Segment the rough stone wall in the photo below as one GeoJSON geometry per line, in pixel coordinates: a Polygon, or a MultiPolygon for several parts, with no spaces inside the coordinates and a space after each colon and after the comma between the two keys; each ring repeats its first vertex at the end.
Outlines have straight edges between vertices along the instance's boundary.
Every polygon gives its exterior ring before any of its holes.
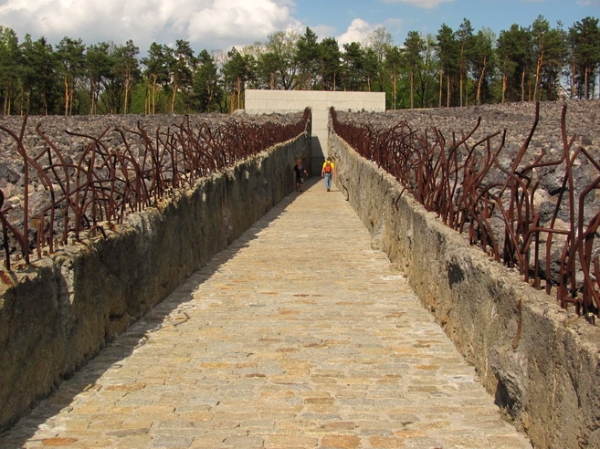
{"type": "Polygon", "coordinates": [[[329,154],[334,154],[338,176],[338,185],[372,234],[374,247],[385,251],[391,260],[406,274],[425,307],[432,313],[467,361],[475,366],[485,387],[514,419],[516,426],[527,432],[536,448],[600,448],[600,329],[558,307],[554,298],[531,288],[517,274],[492,261],[480,250],[469,245],[465,237],[444,226],[440,220],[407,195],[401,196],[401,188],[395,179],[361,157],[336,135],[330,133],[329,154]]]}
{"type": "Polygon", "coordinates": [[[194,271],[200,268],[215,254],[226,247],[265,213],[295,188],[292,168],[299,157],[310,158],[310,131],[294,140],[267,150],[227,171],[202,180],[193,190],[177,192],[157,208],[128,216],[126,224],[106,233],[108,238],[94,237],[62,249],[19,278],[12,278],[13,286],[0,291],[0,422],[0,430],[8,427],[27,412],[38,400],[50,394],[63,379],[68,377],[118,335],[163,299],[194,271]]]}

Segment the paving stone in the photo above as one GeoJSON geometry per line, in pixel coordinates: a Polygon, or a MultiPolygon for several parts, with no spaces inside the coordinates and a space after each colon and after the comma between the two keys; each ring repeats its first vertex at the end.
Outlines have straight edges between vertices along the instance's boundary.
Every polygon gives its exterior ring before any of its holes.
{"type": "Polygon", "coordinates": [[[383,254],[371,248],[370,235],[339,191],[326,192],[321,182],[310,181],[305,192],[291,194],[223,252],[219,254],[139,322],[133,326],[0,439],[0,447],[8,449],[46,447],[156,449],[334,448],[491,449],[531,449],[530,443],[501,414],[490,395],[480,385],[473,367],[466,363],[411,290],[406,279],[396,271],[383,254]]]}

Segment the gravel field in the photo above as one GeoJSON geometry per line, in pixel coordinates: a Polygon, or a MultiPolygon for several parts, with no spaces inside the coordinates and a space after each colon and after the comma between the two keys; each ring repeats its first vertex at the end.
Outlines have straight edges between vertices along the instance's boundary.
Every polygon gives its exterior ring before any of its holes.
{"type": "MultiPolygon", "coordinates": [[[[364,113],[354,114],[354,120],[361,122],[369,122],[375,125],[387,125],[404,120],[415,130],[437,128],[449,139],[452,133],[468,132],[476,125],[478,118],[481,118],[481,123],[474,137],[483,137],[507,129],[508,149],[515,147],[519,148],[531,130],[534,121],[536,107],[535,103],[509,103],[505,104],[458,108],[424,109],[388,111],[384,113],[364,113]]],[[[600,147],[600,101],[540,102],[540,118],[530,149],[562,149],[561,117],[563,109],[566,105],[566,128],[568,136],[577,135],[576,145],[581,145],[598,154],[600,147]]],[[[341,116],[345,113],[337,112],[341,116]]]]}
{"type": "MultiPolygon", "coordinates": [[[[159,130],[176,129],[188,121],[192,127],[205,123],[213,130],[232,120],[256,124],[271,122],[283,124],[296,123],[302,114],[275,114],[249,115],[240,111],[233,114],[165,115],[49,116],[33,116],[27,118],[23,142],[29,155],[41,154],[48,146],[36,130],[37,126],[70,161],[77,161],[92,137],[102,136],[102,142],[110,149],[123,148],[123,139],[118,130],[126,131],[128,143],[141,154],[144,142],[128,133],[141,127],[152,137],[159,130]]],[[[383,113],[350,113],[337,111],[340,121],[367,124],[376,128],[390,127],[400,122],[406,122],[413,131],[432,133],[433,128],[440,131],[449,146],[454,135],[458,138],[476,128],[477,120],[482,120],[468,143],[472,144],[498,132],[492,143],[497,146],[502,132],[506,131],[506,140],[499,161],[508,167],[530,133],[534,122],[536,103],[513,103],[500,105],[487,105],[475,107],[387,111],[383,113]]],[[[545,160],[557,160],[563,152],[563,138],[561,130],[561,115],[565,106],[567,139],[575,138],[572,149],[583,146],[596,161],[600,161],[600,101],[541,102],[539,121],[523,163],[531,162],[542,150],[546,152],[545,160]]],[[[18,226],[18,218],[22,213],[24,177],[23,162],[17,151],[16,140],[5,130],[10,130],[16,135],[20,134],[24,121],[24,117],[0,116],[0,131],[0,189],[5,197],[4,210],[8,205],[12,208],[9,219],[18,226]]],[[[560,191],[565,172],[562,166],[553,166],[535,171],[540,184],[538,203],[543,220],[548,220],[560,191]]],[[[574,191],[579,192],[600,176],[599,170],[594,164],[580,158],[574,163],[574,191]]],[[[37,177],[30,178],[30,208],[38,211],[48,196],[37,177]]],[[[600,188],[586,197],[585,212],[586,224],[600,209],[600,188]]],[[[558,217],[565,222],[569,221],[568,211],[562,210],[558,217]]]]}
{"type": "MultiPolygon", "coordinates": [[[[177,170],[181,177],[192,164],[199,163],[205,173],[245,154],[261,150],[260,141],[281,141],[276,134],[281,126],[302,124],[303,113],[249,115],[240,110],[232,114],[149,115],[57,116],[34,116],[28,117],[0,116],[0,190],[2,194],[2,210],[9,223],[19,230],[24,229],[24,185],[28,183],[29,216],[27,238],[30,247],[36,247],[40,214],[50,203],[51,193],[48,188],[49,182],[57,199],[62,195],[61,184],[66,185],[65,173],[69,172],[71,189],[78,183],[84,183],[90,172],[94,180],[110,180],[109,167],[116,167],[116,176],[122,178],[116,189],[128,189],[121,171],[124,167],[133,174],[133,162],[107,161],[108,155],[117,154],[131,156],[141,168],[140,160],[145,160],[141,176],[148,187],[154,182],[154,166],[161,166],[160,180],[168,183],[172,176],[173,153],[177,153],[177,170]],[[43,168],[49,180],[42,182],[39,172],[30,165],[29,179],[25,176],[24,161],[17,146],[21,133],[23,146],[29,158],[43,168]],[[201,158],[190,154],[195,148],[212,148],[201,158]],[[187,159],[202,159],[187,163],[183,156],[183,147],[188,151],[187,159]],[[66,167],[56,166],[60,161],[57,150],[65,161],[66,167]],[[146,156],[151,147],[157,160],[146,156]],[[95,156],[88,150],[97,141],[95,156]],[[240,152],[235,145],[239,140],[244,142],[240,152]],[[261,128],[266,123],[273,126],[261,128]],[[142,129],[147,139],[141,136],[142,129]]],[[[52,235],[60,234],[62,229],[62,209],[57,209],[52,235]]],[[[16,249],[17,243],[10,233],[11,248],[16,249]]],[[[130,173],[127,182],[134,182],[136,178],[130,173]]],[[[99,188],[109,189],[109,183],[105,183],[99,188]]],[[[48,221],[48,214],[43,220],[48,221]]]]}
{"type": "MultiPolygon", "coordinates": [[[[477,120],[481,120],[480,125],[467,142],[470,146],[493,134],[497,134],[492,140],[492,150],[501,143],[501,134],[506,130],[506,139],[498,160],[505,168],[510,165],[528,137],[534,125],[536,107],[534,103],[513,103],[501,105],[489,105],[474,107],[441,109],[388,111],[384,113],[352,113],[338,112],[339,121],[372,126],[377,129],[383,129],[405,121],[416,134],[428,133],[431,139],[433,129],[438,130],[446,140],[446,148],[452,141],[454,136],[458,139],[476,128],[477,120]]],[[[540,116],[532,140],[520,166],[528,164],[544,151],[546,153],[542,161],[557,161],[564,151],[561,121],[563,109],[566,105],[565,123],[567,142],[574,138],[571,153],[578,147],[584,148],[596,163],[600,165],[600,101],[572,101],[568,102],[550,102],[540,103],[540,116]]],[[[541,187],[551,198],[560,193],[565,171],[564,165],[533,170],[541,187]]],[[[585,158],[579,157],[574,163],[574,191],[578,193],[600,176],[600,170],[585,158]]],[[[586,207],[586,219],[591,219],[600,209],[600,189],[596,189],[595,193],[588,195],[586,204],[594,203],[596,207],[586,207]]]]}
{"type": "MultiPolygon", "coordinates": [[[[533,169],[525,171],[529,183],[528,193],[534,208],[521,208],[519,213],[528,227],[533,227],[535,214],[539,214],[539,226],[554,229],[550,241],[547,232],[539,232],[541,245],[551,241],[551,253],[549,272],[544,258],[539,262],[543,278],[550,278],[557,284],[561,276],[560,260],[566,260],[563,250],[578,251],[569,259],[577,265],[577,279],[580,289],[582,281],[580,259],[590,257],[592,268],[588,272],[597,290],[599,285],[592,263],[600,257],[600,236],[597,222],[600,212],[600,101],[540,102],[538,122],[529,145],[515,173],[520,173],[527,165],[534,165],[533,169]],[[571,180],[565,184],[569,171],[565,162],[557,163],[565,153],[565,141],[571,143],[569,155],[573,159],[571,180]],[[584,241],[591,245],[589,252],[573,242],[586,234],[584,241]],[[571,243],[561,231],[569,230],[573,222],[575,231],[571,243]],[[566,111],[564,125],[567,134],[563,140],[562,123],[562,110],[566,111]],[[581,153],[575,157],[575,152],[582,147],[588,155],[581,153]],[[573,204],[569,199],[571,184],[572,180],[573,204]]],[[[491,153],[502,147],[497,161],[480,181],[478,192],[489,191],[499,202],[491,201],[485,208],[480,205],[476,221],[470,209],[467,222],[478,234],[492,236],[498,244],[500,257],[506,259],[504,248],[506,228],[520,244],[528,237],[527,229],[519,226],[516,220],[508,227],[502,216],[512,216],[509,205],[514,203],[510,189],[503,192],[500,188],[508,178],[504,170],[510,169],[533,129],[536,115],[536,103],[516,103],[510,104],[460,108],[390,111],[383,113],[360,113],[336,112],[340,123],[368,127],[377,137],[399,124],[405,125],[419,138],[410,145],[414,148],[435,148],[434,154],[440,154],[434,131],[438,131],[443,137],[443,148],[449,150],[455,138],[458,142],[472,132],[465,145],[459,147],[459,167],[466,159],[469,149],[475,148],[479,172],[486,156],[485,145],[477,144],[489,138],[491,153]],[[494,205],[493,213],[485,226],[479,225],[485,221],[481,212],[490,204],[494,205]],[[425,135],[428,144],[422,144],[425,135]]],[[[418,191],[418,175],[436,164],[434,157],[428,166],[414,170],[418,165],[415,158],[408,164],[396,162],[404,159],[385,151],[381,157],[379,151],[372,147],[374,161],[380,158],[382,165],[391,167],[390,172],[399,179],[407,179],[405,186],[418,191]],[[393,173],[393,167],[413,167],[407,174],[393,173]]],[[[461,202],[462,182],[465,170],[460,169],[457,175],[459,187],[451,198],[455,209],[461,211],[464,203],[471,207],[475,202],[461,202]]],[[[435,206],[444,202],[438,199],[431,200],[430,189],[435,189],[429,183],[424,191],[425,201],[432,201],[430,210],[440,212],[435,206]]]]}

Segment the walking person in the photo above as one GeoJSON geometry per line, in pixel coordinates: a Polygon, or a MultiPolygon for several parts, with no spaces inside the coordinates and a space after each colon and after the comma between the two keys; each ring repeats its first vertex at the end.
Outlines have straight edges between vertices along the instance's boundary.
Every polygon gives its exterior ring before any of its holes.
{"type": "Polygon", "coordinates": [[[326,161],[323,164],[321,173],[321,177],[324,178],[326,190],[329,192],[331,188],[332,179],[335,173],[335,165],[331,157],[327,157],[326,161]]]}
{"type": "Polygon", "coordinates": [[[306,169],[304,168],[303,164],[302,159],[298,159],[296,165],[294,166],[294,170],[296,178],[296,192],[302,192],[302,185],[304,182],[304,178],[308,178],[308,173],[306,169]]]}

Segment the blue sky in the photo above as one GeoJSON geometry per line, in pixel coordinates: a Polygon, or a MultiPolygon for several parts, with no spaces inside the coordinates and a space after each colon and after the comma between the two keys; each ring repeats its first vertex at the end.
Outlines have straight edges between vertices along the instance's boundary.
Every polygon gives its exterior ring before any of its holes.
{"type": "Polygon", "coordinates": [[[395,44],[402,45],[409,30],[435,35],[443,23],[456,30],[465,18],[470,21],[475,31],[488,27],[497,34],[515,24],[528,27],[541,14],[554,27],[560,20],[566,29],[586,17],[600,17],[600,0],[165,0],[0,0],[0,26],[14,29],[22,42],[27,32],[35,40],[43,36],[52,44],[58,43],[63,37],[80,38],[87,46],[109,40],[121,46],[130,38],[139,48],[142,56],[152,42],[171,45],[178,39],[188,41],[194,50],[225,51],[234,46],[238,47],[266,41],[269,34],[278,31],[294,31],[302,34],[308,26],[321,38],[334,37],[341,44],[353,41],[364,43],[369,33],[378,26],[384,26],[392,35],[395,44]]]}
{"type": "Polygon", "coordinates": [[[331,1],[300,0],[297,4],[297,18],[313,29],[328,29],[323,27],[331,26],[333,36],[341,36],[353,20],[359,18],[372,25],[383,24],[392,34],[397,45],[402,44],[408,31],[412,30],[435,35],[443,23],[456,30],[465,18],[469,20],[475,30],[489,28],[496,32],[507,29],[514,23],[524,26],[531,25],[538,16],[543,15],[554,27],[560,19],[566,28],[587,16],[600,17],[600,0],[589,1],[567,0],[388,0],[363,1],[357,0],[331,1]]]}

